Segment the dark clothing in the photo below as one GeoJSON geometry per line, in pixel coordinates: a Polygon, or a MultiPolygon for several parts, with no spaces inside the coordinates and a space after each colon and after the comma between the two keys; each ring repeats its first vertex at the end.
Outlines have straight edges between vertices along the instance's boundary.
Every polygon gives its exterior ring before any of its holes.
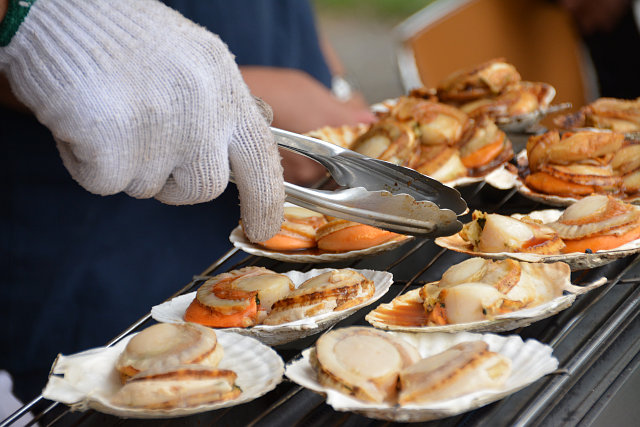
{"type": "Polygon", "coordinates": [[[634,18],[631,6],[629,6],[626,13],[614,29],[608,32],[598,32],[583,38],[588,49],[595,67],[601,96],[629,99],[634,99],[640,97],[640,80],[639,76],[640,64],[640,32],[634,18]]]}
{"type": "Polygon", "coordinates": [[[0,290],[4,304],[1,314],[3,347],[0,366],[14,374],[16,395],[29,400],[36,396],[45,383],[48,370],[57,353],[71,353],[104,344],[150,310],[151,306],[161,302],[187,284],[194,274],[199,274],[229,248],[228,234],[237,224],[239,212],[235,187],[213,202],[190,206],[169,206],[152,199],[137,200],[123,194],[103,197],[89,193],[73,181],[63,165],[49,131],[31,116],[1,110],[0,139],[2,143],[2,212],[0,224],[2,231],[2,283],[0,290]]]}
{"type": "MultiPolygon", "coordinates": [[[[58,353],[67,354],[102,345],[185,285],[231,247],[227,237],[240,218],[236,187],[231,184],[223,196],[209,203],[192,206],[167,206],[155,200],[137,200],[122,194],[105,197],[90,194],[72,179],[63,165],[50,132],[32,116],[9,111],[0,111],[0,144],[3,148],[1,201],[2,271],[0,290],[2,300],[0,369],[7,369],[14,377],[16,395],[25,402],[34,398],[45,384],[50,366],[58,353]]],[[[306,1],[195,1],[166,1],[188,16],[222,36],[240,64],[269,65],[302,69],[328,84],[328,71],[317,42],[311,8],[306,1]]]]}
{"type": "Polygon", "coordinates": [[[255,0],[208,0],[204,1],[192,0],[162,0],[165,4],[179,11],[192,20],[218,34],[236,56],[236,62],[240,65],[259,65],[299,69],[307,72],[326,86],[330,87],[331,75],[320,47],[311,6],[307,1],[295,0],[275,0],[271,1],[255,0]]]}

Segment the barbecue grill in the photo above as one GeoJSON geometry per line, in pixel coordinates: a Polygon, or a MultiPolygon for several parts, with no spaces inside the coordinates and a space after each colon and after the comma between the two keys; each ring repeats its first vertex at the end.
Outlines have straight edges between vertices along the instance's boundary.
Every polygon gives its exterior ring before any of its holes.
{"type": "MultiPolygon", "coordinates": [[[[578,298],[570,308],[552,317],[506,334],[519,334],[523,339],[534,338],[553,347],[555,356],[559,361],[559,369],[511,396],[473,411],[444,419],[416,424],[445,426],[494,425],[583,425],[607,423],[617,425],[631,422],[640,409],[632,404],[637,400],[637,385],[640,380],[640,325],[638,319],[640,300],[640,256],[630,256],[595,269],[572,272],[572,283],[581,284],[606,276],[607,284],[578,298]]],[[[40,395],[2,423],[8,426],[31,412],[40,425],[137,425],[141,424],[175,426],[197,425],[264,426],[389,425],[394,423],[366,418],[354,413],[336,411],[324,403],[324,397],[285,379],[276,389],[253,401],[242,405],[186,417],[162,420],[123,419],[93,411],[73,412],[65,405],[48,401],[40,395]]],[[[448,267],[463,260],[469,256],[439,248],[431,239],[416,239],[394,250],[366,258],[330,264],[293,264],[245,254],[233,248],[204,271],[202,275],[213,275],[233,269],[251,265],[263,266],[278,272],[293,270],[305,271],[317,267],[346,267],[391,271],[395,282],[383,300],[361,309],[335,326],[367,325],[364,316],[381,302],[388,302],[397,295],[438,279],[448,267]]],[[[461,193],[470,208],[506,214],[528,212],[545,207],[520,196],[515,190],[504,191],[479,183],[462,189],[461,193]]],[[[320,334],[274,348],[286,362],[297,357],[302,350],[312,345],[320,334]]],[[[127,335],[150,325],[153,321],[148,314],[108,343],[113,345],[127,335]]],[[[204,279],[196,276],[178,295],[196,290],[204,279]]]]}

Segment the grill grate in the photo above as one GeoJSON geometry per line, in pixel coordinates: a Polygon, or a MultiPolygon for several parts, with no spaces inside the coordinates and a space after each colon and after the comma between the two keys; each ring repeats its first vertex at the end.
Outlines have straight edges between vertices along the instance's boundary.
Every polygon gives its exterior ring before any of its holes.
{"type": "MultiPolygon", "coordinates": [[[[570,308],[552,317],[508,333],[518,333],[524,338],[535,338],[552,346],[561,366],[556,375],[551,375],[500,401],[467,413],[441,420],[418,424],[439,426],[578,424],[586,420],[593,421],[640,363],[640,342],[637,338],[640,325],[638,318],[640,299],[640,256],[623,258],[600,268],[573,273],[572,282],[581,284],[605,275],[610,281],[606,285],[578,298],[570,308]]],[[[123,425],[147,423],[151,425],[235,425],[264,426],[387,425],[391,423],[365,418],[357,414],[337,412],[324,403],[324,398],[285,379],[276,389],[262,397],[244,405],[178,419],[159,421],[125,420],[91,411],[84,413],[73,413],[64,405],[48,402],[40,396],[2,423],[7,426],[30,411],[37,415],[35,420],[44,425],[123,425]]],[[[366,268],[389,271],[394,274],[394,284],[380,302],[388,302],[398,295],[439,278],[448,267],[465,259],[466,255],[442,249],[431,240],[417,239],[395,250],[368,258],[328,265],[335,267],[366,268]]],[[[541,205],[524,198],[514,191],[500,191],[481,183],[461,190],[471,209],[507,214],[541,209],[541,205]]],[[[263,266],[277,271],[298,270],[305,271],[326,265],[294,264],[251,256],[233,249],[204,271],[204,276],[251,265],[263,266]]],[[[286,362],[299,356],[301,350],[312,345],[319,334],[275,348],[286,362]]],[[[355,313],[335,326],[365,325],[364,317],[373,307],[369,306],[355,313]]],[[[113,345],[131,332],[146,326],[151,320],[148,314],[107,344],[113,345]]],[[[175,294],[187,293],[198,287],[200,276],[175,294]]]]}

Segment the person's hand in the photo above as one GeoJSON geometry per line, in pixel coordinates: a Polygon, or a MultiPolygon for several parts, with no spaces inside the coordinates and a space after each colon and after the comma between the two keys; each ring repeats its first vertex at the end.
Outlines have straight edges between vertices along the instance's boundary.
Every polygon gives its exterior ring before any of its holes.
{"type": "Polygon", "coordinates": [[[622,17],[629,6],[631,0],[560,0],[560,4],[564,7],[571,13],[583,34],[587,35],[601,31],[611,31],[616,25],[622,17]]]}
{"type": "Polygon", "coordinates": [[[208,201],[220,195],[228,183],[230,165],[240,192],[242,219],[249,238],[255,241],[266,240],[278,231],[283,217],[284,189],[279,155],[267,122],[243,81],[233,57],[218,37],[155,0],[39,0],[34,4],[9,44],[0,50],[0,65],[7,74],[14,92],[53,133],[64,163],[74,179],[90,192],[107,195],[123,191],[136,198],[154,197],[167,204],[190,204],[208,201]]]}
{"type": "MultiPolygon", "coordinates": [[[[358,92],[349,100],[345,102],[339,100],[324,86],[305,72],[293,69],[257,66],[242,66],[241,70],[244,78],[253,93],[266,101],[272,106],[274,113],[273,126],[300,134],[326,126],[354,125],[361,123],[371,123],[377,119],[367,106],[363,97],[358,92]]],[[[315,183],[326,174],[326,170],[313,160],[284,149],[280,151],[283,159],[284,176],[287,181],[301,185],[307,185],[315,183]]]]}

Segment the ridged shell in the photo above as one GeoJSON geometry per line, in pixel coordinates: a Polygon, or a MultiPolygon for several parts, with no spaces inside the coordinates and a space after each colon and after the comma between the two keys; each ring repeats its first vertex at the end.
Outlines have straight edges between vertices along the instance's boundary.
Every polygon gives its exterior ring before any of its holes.
{"type": "MultiPolygon", "coordinates": [[[[571,306],[577,295],[585,293],[606,283],[606,278],[602,278],[597,281],[583,286],[574,286],[568,289],[564,289],[567,293],[537,306],[500,315],[491,320],[485,320],[466,323],[437,326],[404,326],[396,324],[382,311],[377,308],[369,313],[364,319],[376,328],[393,331],[426,333],[447,332],[451,333],[464,331],[469,332],[496,332],[507,331],[527,326],[538,321],[554,315],[571,306]]],[[[415,289],[398,297],[387,304],[381,304],[380,307],[385,307],[392,311],[396,304],[402,304],[402,300],[420,300],[419,293],[421,289],[415,289]]]]}
{"type": "MultiPolygon", "coordinates": [[[[507,175],[511,175],[511,179],[503,178],[502,181],[505,185],[504,187],[496,187],[503,189],[512,188],[505,186],[509,183],[516,187],[520,194],[534,201],[555,206],[568,206],[581,199],[574,197],[569,197],[540,193],[528,187],[514,169],[507,167],[503,169],[507,175]]],[[[516,160],[519,165],[527,164],[527,157],[526,150],[522,150],[516,157],[516,160]]],[[[640,195],[632,197],[626,197],[622,199],[628,203],[640,204],[640,195]]]]}
{"type": "MultiPolygon", "coordinates": [[[[501,259],[510,258],[527,262],[542,262],[549,263],[562,261],[570,265],[572,271],[575,271],[598,267],[612,262],[618,259],[640,252],[640,239],[625,244],[615,249],[599,251],[591,254],[584,253],[571,253],[559,255],[547,255],[523,253],[510,253],[506,252],[494,253],[487,253],[474,251],[470,243],[461,238],[459,234],[453,234],[455,235],[435,238],[435,243],[444,248],[474,256],[492,259],[501,259]]],[[[550,209],[548,210],[534,211],[526,215],[532,218],[540,220],[544,223],[555,221],[561,215],[562,211],[550,209]]],[[[513,217],[519,217],[515,213],[513,217]]]]}
{"type": "MultiPolygon", "coordinates": [[[[378,300],[388,291],[393,281],[393,275],[388,272],[369,270],[355,270],[374,282],[375,291],[371,299],[355,306],[344,310],[322,314],[305,319],[273,326],[265,325],[258,325],[248,328],[226,328],[221,330],[250,336],[268,345],[278,345],[293,341],[319,332],[330,327],[360,309],[378,300]]],[[[184,323],[184,314],[195,295],[195,291],[175,298],[162,304],[152,307],[151,314],[155,321],[171,323],[184,323]]],[[[290,271],[283,274],[288,276],[298,288],[304,281],[334,269],[315,269],[306,272],[290,271]]]]}
{"type": "Polygon", "coordinates": [[[90,409],[120,417],[141,418],[170,418],[205,412],[246,403],[261,396],[274,388],[281,382],[285,364],[275,351],[252,338],[232,333],[216,331],[219,342],[224,348],[225,355],[219,365],[219,369],[231,369],[238,375],[236,384],[243,390],[239,397],[232,400],[186,408],[148,410],[131,408],[115,405],[111,402],[111,396],[122,386],[114,368],[116,360],[130,339],[126,338],[111,348],[102,347],[67,356],[59,355],[54,363],[49,380],[43,392],[45,398],[67,404],[74,410],[84,411],[90,409]]]}
{"type": "Polygon", "coordinates": [[[373,404],[357,400],[335,390],[324,387],[318,382],[309,361],[309,350],[305,350],[302,357],[287,364],[285,374],[288,378],[302,386],[327,395],[326,402],[338,411],[353,411],[371,418],[400,422],[415,422],[433,420],[455,415],[478,408],[512,394],[557,369],[558,361],[552,354],[552,348],[535,340],[523,341],[518,335],[502,336],[487,334],[463,333],[453,334],[438,333],[426,334],[392,333],[396,336],[406,340],[415,346],[423,358],[439,353],[452,346],[465,341],[482,340],[488,343],[490,350],[501,354],[509,358],[512,364],[512,371],[502,388],[475,392],[449,400],[429,404],[400,406],[385,404],[373,404]]]}
{"type": "Polygon", "coordinates": [[[602,233],[626,225],[637,224],[640,217],[640,207],[635,206],[625,205],[619,200],[600,195],[595,195],[585,198],[569,206],[557,221],[551,222],[547,225],[555,230],[562,239],[577,239],[598,233],[602,233]],[[611,216],[610,211],[614,209],[618,211],[618,215],[611,216]],[[589,221],[582,224],[580,224],[582,218],[589,221]],[[625,212],[621,212],[622,209],[628,210],[625,212]]]}

